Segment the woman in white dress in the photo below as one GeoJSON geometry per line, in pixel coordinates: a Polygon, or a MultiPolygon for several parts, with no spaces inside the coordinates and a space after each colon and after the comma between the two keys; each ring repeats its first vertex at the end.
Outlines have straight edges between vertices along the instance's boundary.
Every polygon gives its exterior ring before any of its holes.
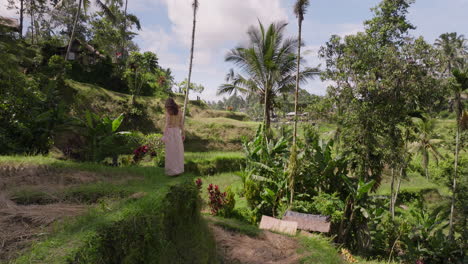
{"type": "Polygon", "coordinates": [[[173,99],[167,99],[165,104],[166,112],[166,122],[165,126],[164,133],[162,140],[165,144],[165,173],[170,176],[176,176],[182,174],[184,171],[184,149],[183,142],[185,138],[184,128],[182,114],[179,107],[173,99]]]}

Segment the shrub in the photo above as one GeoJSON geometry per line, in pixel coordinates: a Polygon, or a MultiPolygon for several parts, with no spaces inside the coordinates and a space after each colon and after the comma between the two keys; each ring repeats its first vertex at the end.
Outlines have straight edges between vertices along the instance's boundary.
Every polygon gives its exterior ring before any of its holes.
{"type": "Polygon", "coordinates": [[[153,134],[149,134],[145,136],[145,140],[144,144],[149,147],[151,151],[153,160],[154,160],[156,166],[161,167],[163,167],[165,162],[165,148],[164,144],[161,139],[162,138],[162,134],[154,133],[153,134]]]}
{"type": "Polygon", "coordinates": [[[97,233],[87,237],[88,240],[68,263],[84,263],[109,264],[126,263],[185,263],[204,264],[217,263],[216,246],[206,224],[201,217],[200,212],[201,201],[199,195],[199,191],[193,182],[188,182],[172,186],[162,202],[158,196],[149,196],[135,202],[134,209],[126,212],[118,221],[107,223],[98,227],[97,233]]]}
{"type": "Polygon", "coordinates": [[[226,202],[226,192],[222,193],[221,193],[219,188],[218,185],[216,185],[210,184],[208,188],[207,187],[209,198],[209,204],[211,211],[212,215],[218,215],[219,213],[222,209],[226,202]]]}
{"type": "Polygon", "coordinates": [[[231,186],[228,186],[225,191],[226,197],[225,195],[224,203],[220,211],[219,210],[219,215],[228,218],[236,216],[237,214],[238,213],[234,210],[236,202],[235,197],[235,193],[232,191],[231,186]]]}
{"type": "Polygon", "coordinates": [[[144,135],[139,132],[119,132],[105,138],[99,143],[96,152],[96,160],[101,161],[108,157],[113,157],[113,165],[118,165],[117,162],[119,155],[132,154],[133,151],[144,142],[144,135]]]}
{"type": "Polygon", "coordinates": [[[239,171],[240,167],[245,164],[245,159],[242,157],[217,157],[210,160],[202,160],[190,161],[186,162],[185,166],[185,170],[192,173],[199,175],[213,175],[218,173],[227,172],[239,171]]]}
{"type": "Polygon", "coordinates": [[[342,220],[343,216],[344,204],[339,198],[337,193],[331,194],[324,193],[320,193],[320,194],[311,198],[307,194],[298,195],[297,199],[304,199],[294,201],[293,205],[293,209],[305,213],[325,215],[330,217],[332,223],[337,223],[342,220]]]}
{"type": "MultiPolygon", "coordinates": [[[[150,149],[145,145],[139,147],[133,151],[134,154],[133,159],[134,163],[138,164],[144,157],[146,154],[150,152],[150,149]]],[[[153,156],[153,152],[151,152],[152,157],[153,156]]]]}

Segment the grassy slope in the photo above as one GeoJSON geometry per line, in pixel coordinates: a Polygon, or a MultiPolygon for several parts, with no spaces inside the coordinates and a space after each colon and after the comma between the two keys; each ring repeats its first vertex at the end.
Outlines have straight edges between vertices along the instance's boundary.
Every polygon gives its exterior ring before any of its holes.
{"type": "MultiPolygon", "coordinates": [[[[70,219],[56,225],[53,229],[53,233],[45,236],[46,238],[35,244],[30,251],[22,256],[13,263],[64,263],[95,236],[100,228],[104,227],[125,219],[129,215],[145,206],[152,204],[156,209],[161,202],[169,187],[176,184],[194,178],[190,174],[175,178],[165,176],[162,169],[151,167],[140,167],[112,168],[90,163],[78,163],[67,161],[62,161],[47,157],[39,157],[0,156],[0,165],[38,164],[83,171],[101,172],[104,173],[129,174],[139,176],[143,179],[129,181],[129,182],[114,185],[115,190],[123,190],[130,193],[141,192],[145,192],[146,196],[140,200],[134,201],[128,198],[118,200],[112,199],[102,199],[99,205],[91,206],[86,214],[76,219],[70,219]]],[[[95,191],[100,192],[99,188],[92,188],[96,184],[81,185],[82,191],[95,191]]]]}
{"type": "MultiPolygon", "coordinates": [[[[191,102],[189,106],[189,111],[190,115],[187,119],[186,126],[187,133],[186,150],[191,151],[234,150],[241,150],[241,142],[244,137],[251,137],[254,133],[258,123],[254,122],[248,122],[248,116],[242,113],[215,110],[211,110],[196,102],[191,102]]],[[[107,90],[99,86],[71,81],[66,81],[77,93],[73,96],[72,109],[72,113],[78,116],[82,116],[85,109],[90,109],[99,113],[111,116],[115,116],[129,111],[130,95],[120,93],[107,90]]],[[[123,125],[124,129],[137,129],[146,133],[161,133],[164,125],[164,115],[163,111],[165,98],[157,98],[149,96],[138,96],[135,101],[141,105],[143,110],[148,114],[144,116],[136,118],[133,122],[127,118],[123,125]]],[[[177,97],[175,98],[179,105],[183,105],[183,98],[177,97]]]]}
{"type": "MultiPolygon", "coordinates": [[[[32,249],[12,263],[65,263],[73,256],[87,243],[96,237],[98,230],[123,220],[133,212],[149,205],[157,207],[167,191],[168,187],[188,179],[193,179],[192,175],[175,178],[166,177],[159,168],[143,167],[112,168],[90,163],[78,163],[57,160],[49,157],[40,157],[0,156],[0,164],[39,164],[71,169],[98,172],[112,172],[118,174],[132,174],[143,176],[143,180],[137,180],[115,186],[116,188],[132,192],[146,192],[147,196],[137,202],[127,198],[121,199],[102,199],[99,205],[91,206],[86,214],[75,219],[69,219],[55,225],[52,233],[33,245],[32,249]]],[[[315,263],[340,263],[337,251],[325,237],[318,237],[311,238],[298,237],[301,246],[298,250],[307,254],[302,263],[310,263],[313,259],[315,263]]],[[[224,173],[213,176],[202,176],[204,183],[202,197],[207,200],[206,188],[209,183],[218,184],[222,190],[231,185],[236,190],[241,189],[241,179],[234,173],[224,173]]],[[[260,232],[256,227],[241,222],[227,219],[220,225],[231,230],[250,235],[260,232]]],[[[189,153],[188,156],[194,160],[201,160],[218,156],[214,153],[207,154],[189,153]]],[[[246,207],[247,205],[244,199],[238,197],[237,207],[246,207]]],[[[229,154],[222,153],[219,155],[239,155],[239,153],[229,154]]]]}

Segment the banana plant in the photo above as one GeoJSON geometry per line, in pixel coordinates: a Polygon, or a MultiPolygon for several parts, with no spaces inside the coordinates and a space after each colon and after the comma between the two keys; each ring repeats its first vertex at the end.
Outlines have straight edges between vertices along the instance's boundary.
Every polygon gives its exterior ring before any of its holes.
{"type": "Polygon", "coordinates": [[[88,145],[89,157],[92,161],[97,161],[97,153],[102,142],[106,140],[116,134],[123,121],[124,117],[122,113],[116,119],[111,119],[108,117],[101,117],[86,110],[85,119],[83,123],[85,129],[84,136],[88,145]]]}

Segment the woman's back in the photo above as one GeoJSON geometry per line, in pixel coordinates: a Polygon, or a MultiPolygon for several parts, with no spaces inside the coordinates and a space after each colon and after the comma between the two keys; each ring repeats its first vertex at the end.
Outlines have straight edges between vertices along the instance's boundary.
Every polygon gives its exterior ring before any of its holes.
{"type": "Polygon", "coordinates": [[[169,128],[173,128],[175,127],[182,128],[182,117],[180,111],[179,112],[177,115],[171,115],[167,113],[166,120],[168,129],[169,128]]]}

